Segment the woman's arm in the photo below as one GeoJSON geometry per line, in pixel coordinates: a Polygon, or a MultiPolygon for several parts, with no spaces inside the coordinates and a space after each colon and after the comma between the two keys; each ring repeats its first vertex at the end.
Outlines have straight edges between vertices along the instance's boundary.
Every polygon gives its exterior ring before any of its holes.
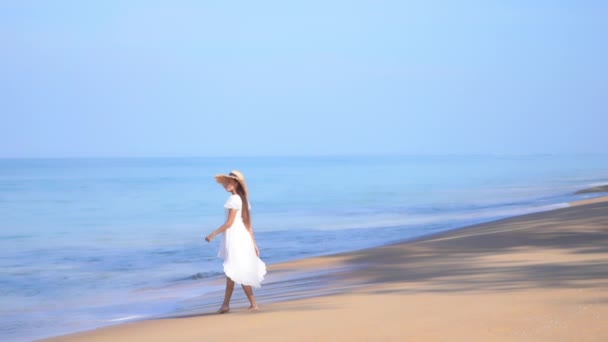
{"type": "Polygon", "coordinates": [[[233,223],[235,218],[238,211],[237,209],[230,209],[229,212],[228,216],[225,223],[205,238],[206,242],[211,242],[215,237],[225,231],[232,226],[233,223]]]}

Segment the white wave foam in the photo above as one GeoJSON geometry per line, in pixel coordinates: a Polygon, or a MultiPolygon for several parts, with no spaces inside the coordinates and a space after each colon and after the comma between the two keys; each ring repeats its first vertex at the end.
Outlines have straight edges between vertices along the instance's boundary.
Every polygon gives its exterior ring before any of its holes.
{"type": "Polygon", "coordinates": [[[604,186],[608,185],[608,182],[594,182],[596,183],[591,183],[587,184],[587,186],[588,188],[604,186]]]}
{"type": "Polygon", "coordinates": [[[539,212],[552,210],[569,207],[569,203],[559,203],[555,204],[529,207],[509,208],[495,208],[484,210],[476,210],[468,212],[448,213],[440,213],[417,215],[407,214],[370,216],[361,218],[344,218],[340,219],[332,218],[326,218],[320,222],[311,223],[312,229],[327,230],[352,229],[365,228],[380,228],[411,225],[417,225],[438,224],[468,222],[476,222],[516,216],[539,212]]]}
{"type": "Polygon", "coordinates": [[[113,319],[108,320],[108,322],[120,322],[132,320],[144,317],[141,315],[131,315],[129,316],[121,317],[113,319]]]}

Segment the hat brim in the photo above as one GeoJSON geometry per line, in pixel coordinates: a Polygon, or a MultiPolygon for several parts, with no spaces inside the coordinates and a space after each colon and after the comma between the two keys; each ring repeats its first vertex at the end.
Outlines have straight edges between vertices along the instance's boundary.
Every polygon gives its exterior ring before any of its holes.
{"type": "Polygon", "coordinates": [[[219,174],[215,176],[216,181],[221,184],[224,184],[228,179],[232,179],[237,181],[242,187],[244,190],[246,195],[248,196],[248,190],[247,185],[244,180],[234,176],[223,174],[219,174]]]}
{"type": "Polygon", "coordinates": [[[219,174],[215,176],[215,178],[217,182],[222,183],[226,181],[228,179],[233,179],[238,181],[240,180],[236,177],[228,175],[223,174],[219,174]]]}

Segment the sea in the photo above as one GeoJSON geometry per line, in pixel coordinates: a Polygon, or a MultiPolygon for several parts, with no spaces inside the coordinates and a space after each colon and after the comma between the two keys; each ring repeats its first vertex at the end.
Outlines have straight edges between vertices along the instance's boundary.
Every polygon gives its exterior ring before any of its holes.
{"type": "Polygon", "coordinates": [[[219,238],[208,244],[203,238],[225,222],[224,204],[229,195],[214,179],[214,175],[237,169],[245,173],[250,193],[252,221],[263,259],[267,264],[361,249],[409,240],[473,224],[529,213],[567,207],[570,201],[599,196],[607,193],[575,195],[576,190],[608,183],[608,155],[411,155],[407,156],[323,156],[267,157],[6,159],[0,159],[0,341],[26,341],[169,314],[206,292],[218,290],[218,282],[223,278],[221,260],[217,258],[219,238]]]}

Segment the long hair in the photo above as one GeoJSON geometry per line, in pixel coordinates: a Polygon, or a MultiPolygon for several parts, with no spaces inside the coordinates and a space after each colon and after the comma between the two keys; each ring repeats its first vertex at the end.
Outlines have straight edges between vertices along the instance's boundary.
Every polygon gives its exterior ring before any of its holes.
{"type": "Polygon", "coordinates": [[[243,188],[239,182],[237,182],[237,187],[236,191],[237,193],[240,197],[242,201],[242,218],[245,225],[248,229],[251,229],[251,222],[249,206],[248,199],[243,188]]]}

